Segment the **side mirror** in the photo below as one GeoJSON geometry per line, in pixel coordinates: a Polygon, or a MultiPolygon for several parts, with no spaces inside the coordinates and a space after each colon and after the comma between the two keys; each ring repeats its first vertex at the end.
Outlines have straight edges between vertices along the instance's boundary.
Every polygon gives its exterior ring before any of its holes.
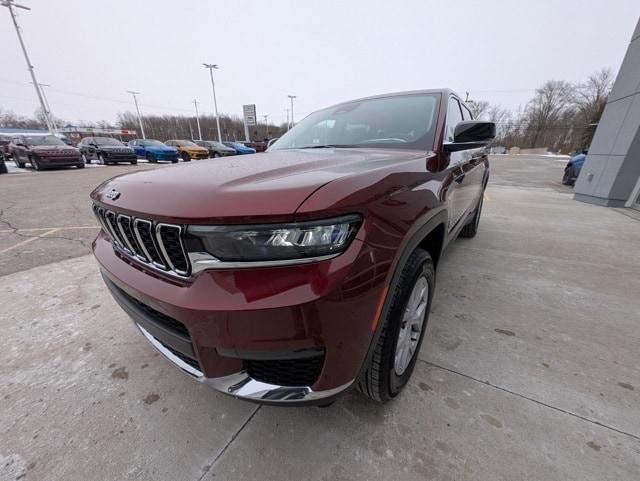
{"type": "Polygon", "coordinates": [[[454,142],[444,144],[444,149],[450,152],[463,150],[482,147],[487,145],[491,140],[495,138],[496,132],[495,123],[484,121],[462,121],[457,124],[454,131],[454,142]]]}

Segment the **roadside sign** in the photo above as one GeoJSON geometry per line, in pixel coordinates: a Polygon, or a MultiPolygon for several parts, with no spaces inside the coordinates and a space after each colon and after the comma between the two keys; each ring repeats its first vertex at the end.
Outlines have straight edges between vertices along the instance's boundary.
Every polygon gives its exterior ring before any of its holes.
{"type": "Polygon", "coordinates": [[[244,118],[246,125],[252,126],[257,125],[256,108],[255,104],[251,104],[249,105],[243,105],[243,112],[244,118]]]}

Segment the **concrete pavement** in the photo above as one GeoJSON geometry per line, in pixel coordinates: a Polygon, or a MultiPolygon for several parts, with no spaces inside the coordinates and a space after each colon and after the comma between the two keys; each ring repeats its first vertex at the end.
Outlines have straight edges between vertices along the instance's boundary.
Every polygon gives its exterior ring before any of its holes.
{"type": "Polygon", "coordinates": [[[640,223],[618,211],[572,201],[571,190],[559,184],[563,164],[546,159],[534,164],[519,159],[495,158],[479,233],[473,240],[458,239],[439,265],[436,295],[425,339],[411,384],[399,398],[382,407],[352,392],[330,407],[289,409],[257,406],[228,398],[192,381],[156,354],[106,292],[90,255],[42,265],[0,277],[0,325],[4,340],[0,358],[0,479],[235,480],[375,480],[636,480],[640,471],[640,253],[640,223]]]}

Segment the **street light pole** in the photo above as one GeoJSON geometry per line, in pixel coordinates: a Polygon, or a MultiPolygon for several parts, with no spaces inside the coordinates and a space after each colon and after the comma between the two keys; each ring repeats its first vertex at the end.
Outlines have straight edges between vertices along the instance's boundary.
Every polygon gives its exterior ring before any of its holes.
{"type": "Polygon", "coordinates": [[[218,138],[219,142],[222,142],[220,124],[217,106],[217,102],[215,90],[215,86],[213,74],[213,69],[219,69],[219,66],[216,64],[211,64],[203,63],[203,66],[208,69],[209,68],[212,87],[214,106],[214,111],[216,119],[218,138]]]}
{"type": "Polygon", "coordinates": [[[291,114],[291,129],[294,125],[294,115],[293,100],[298,96],[292,95],[288,95],[289,98],[291,103],[291,108],[290,106],[291,114]]]}
{"type": "Polygon", "coordinates": [[[263,115],[265,123],[265,137],[267,138],[269,137],[268,132],[269,128],[268,123],[268,115],[263,115]]]}
{"type": "Polygon", "coordinates": [[[193,101],[193,102],[195,106],[196,116],[198,132],[200,142],[202,139],[201,128],[200,124],[198,108],[198,102],[195,98],[193,101]]]}
{"type": "Polygon", "coordinates": [[[141,93],[140,92],[132,91],[126,91],[131,94],[132,94],[136,108],[137,112],[138,119],[142,137],[144,139],[146,139],[145,133],[139,108],[137,100],[137,95],[141,93]]]}
{"type": "Polygon", "coordinates": [[[53,126],[47,112],[41,90],[35,76],[34,69],[29,58],[17,21],[13,7],[19,8],[30,11],[30,8],[22,5],[16,4],[11,0],[0,0],[0,5],[8,8],[25,58],[39,101],[44,115],[46,125],[49,132],[53,133],[53,126]]]}
{"type": "Polygon", "coordinates": [[[44,87],[48,87],[52,86],[48,84],[44,84],[40,83],[39,85],[43,98],[46,109],[47,116],[48,116],[54,131],[58,131],[58,127],[56,123],[55,118],[52,114],[51,110],[46,93],[44,87]]]}

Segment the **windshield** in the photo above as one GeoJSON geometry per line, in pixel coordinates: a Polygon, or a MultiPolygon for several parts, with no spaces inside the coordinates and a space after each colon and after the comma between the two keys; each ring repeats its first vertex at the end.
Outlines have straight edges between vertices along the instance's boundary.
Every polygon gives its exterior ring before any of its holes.
{"type": "Polygon", "coordinates": [[[198,145],[191,141],[185,140],[183,141],[179,141],[179,143],[181,146],[190,147],[198,147],[198,145]]]}
{"type": "Polygon", "coordinates": [[[61,140],[57,137],[53,136],[29,136],[24,138],[25,144],[30,146],[45,145],[61,145],[65,146],[66,144],[61,140]]]}
{"type": "Polygon", "coordinates": [[[436,114],[440,94],[409,94],[405,95],[350,102],[316,112],[305,118],[276,142],[270,150],[305,148],[316,148],[324,146],[347,147],[375,147],[428,150],[433,148],[436,114]]]}
{"type": "Polygon", "coordinates": [[[165,145],[161,142],[157,140],[145,140],[141,142],[141,145],[145,145],[149,146],[153,145],[156,146],[163,146],[165,145]]]}
{"type": "Polygon", "coordinates": [[[124,146],[121,142],[116,139],[105,137],[97,137],[92,140],[98,145],[117,146],[124,146]]]}

